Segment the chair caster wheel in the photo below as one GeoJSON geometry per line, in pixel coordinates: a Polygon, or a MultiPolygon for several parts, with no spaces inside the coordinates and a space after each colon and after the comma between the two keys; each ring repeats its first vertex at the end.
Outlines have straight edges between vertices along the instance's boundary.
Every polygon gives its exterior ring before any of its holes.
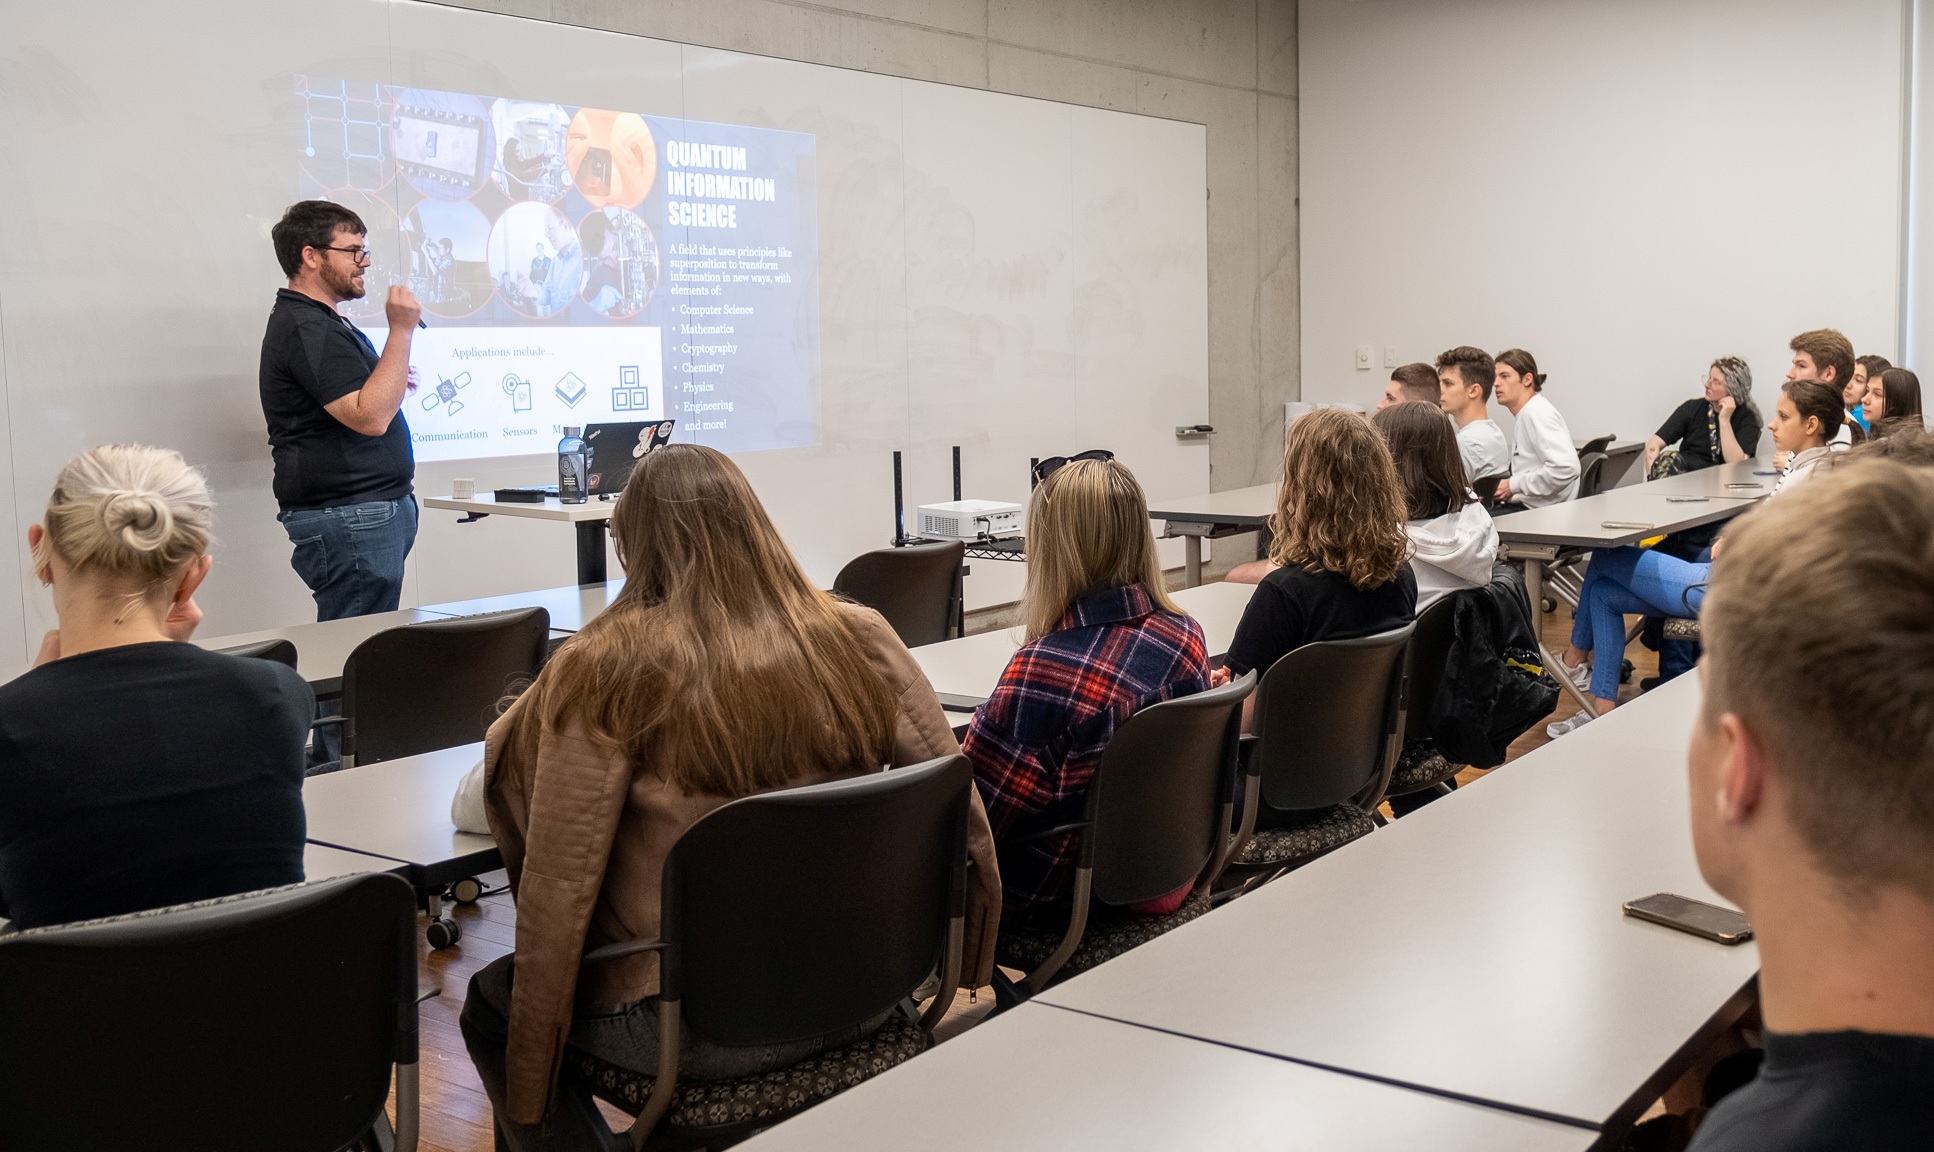
{"type": "Polygon", "coordinates": [[[460,904],[469,904],[477,901],[482,893],[482,884],[474,877],[468,877],[455,881],[450,888],[451,897],[460,904]]]}
{"type": "Polygon", "coordinates": [[[1543,612],[1548,614],[1555,613],[1556,607],[1555,601],[1548,597],[1541,599],[1541,607],[1543,612]]]}
{"type": "Polygon", "coordinates": [[[453,946],[463,937],[461,927],[452,919],[445,917],[432,920],[426,931],[426,939],[433,950],[440,950],[453,946]]]}

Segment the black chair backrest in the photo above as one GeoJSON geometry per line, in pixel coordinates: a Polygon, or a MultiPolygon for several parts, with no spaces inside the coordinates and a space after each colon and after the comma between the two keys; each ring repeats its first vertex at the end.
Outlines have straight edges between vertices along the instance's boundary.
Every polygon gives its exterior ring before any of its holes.
{"type": "Polygon", "coordinates": [[[1480,477],[1472,482],[1473,491],[1486,506],[1494,502],[1497,489],[1502,481],[1506,478],[1505,473],[1493,476],[1480,477]]]}
{"type": "Polygon", "coordinates": [[[938,642],[950,637],[961,587],[961,567],[966,545],[958,540],[868,551],[848,563],[835,578],[833,592],[880,612],[908,648],[938,642]]]}
{"type": "Polygon", "coordinates": [[[1429,736],[1432,710],[1447,671],[1446,665],[1456,638],[1455,629],[1456,596],[1476,592],[1465,590],[1440,597],[1419,615],[1414,625],[1407,656],[1409,667],[1406,701],[1406,731],[1417,736],[1429,736]]]}
{"type": "Polygon", "coordinates": [[[384,1108],[393,1063],[415,1063],[417,1052],[415,900],[409,885],[396,875],[372,873],[177,909],[0,937],[0,1147],[13,1151],[123,1147],[334,1152],[366,1132],[384,1108]]]}
{"type": "Polygon", "coordinates": [[[1380,798],[1369,794],[1382,777],[1401,701],[1405,651],[1414,626],[1357,639],[1320,641],[1289,652],[1264,674],[1258,693],[1254,724],[1259,744],[1252,754],[1261,757],[1261,794],[1267,805],[1280,810],[1320,809],[1347,802],[1370,804],[1380,798]]]}
{"type": "Polygon", "coordinates": [[[1604,470],[1608,458],[1603,451],[1580,455],[1580,477],[1577,496],[1583,498],[1600,494],[1604,470]]]}
{"type": "Polygon", "coordinates": [[[1111,737],[1089,786],[1087,805],[1093,826],[1083,837],[1084,854],[1092,853],[1094,896],[1105,903],[1121,905],[1168,895],[1197,878],[1227,836],[1222,806],[1234,798],[1242,703],[1255,686],[1252,672],[1218,688],[1154,704],[1132,715],[1111,737]]]}
{"type": "Polygon", "coordinates": [[[244,658],[264,659],[284,664],[292,669],[298,666],[298,651],[293,642],[285,638],[276,638],[217,650],[222,653],[244,658]]]}
{"type": "Polygon", "coordinates": [[[967,824],[973,773],[965,756],[952,755],[907,768],[743,798],[713,811],[685,832],[669,852],[662,887],[662,998],[682,1000],[683,1019],[699,1034],[721,1044],[774,1044],[816,1036],[875,1017],[909,995],[944,960],[950,918],[964,910],[967,824]]]}
{"type": "Polygon", "coordinates": [[[360,643],[346,661],[343,674],[344,753],[353,753],[359,765],[480,741],[497,713],[497,705],[518,681],[534,678],[545,658],[549,616],[543,607],[416,623],[386,630],[360,643]]]}
{"type": "Polygon", "coordinates": [[[1578,449],[1578,454],[1581,458],[1593,453],[1605,453],[1615,438],[1610,434],[1590,439],[1578,449]]]}

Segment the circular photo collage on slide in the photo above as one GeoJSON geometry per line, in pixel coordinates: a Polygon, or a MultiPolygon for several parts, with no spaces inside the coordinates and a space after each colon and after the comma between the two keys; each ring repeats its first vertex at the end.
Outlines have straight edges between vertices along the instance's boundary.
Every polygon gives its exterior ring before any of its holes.
{"type": "Polygon", "coordinates": [[[425,199],[407,212],[400,231],[408,257],[409,286],[428,312],[448,318],[463,317],[477,312],[491,296],[493,278],[488,270],[487,253],[492,224],[471,201],[452,202],[425,199]]]}
{"type": "Polygon", "coordinates": [[[637,314],[649,304],[661,277],[660,253],[654,237],[641,218],[627,209],[608,205],[584,216],[577,229],[583,252],[584,274],[582,297],[594,310],[607,317],[622,318],[637,314]]]}
{"type": "Polygon", "coordinates": [[[648,127],[640,115],[585,108],[577,110],[570,123],[565,151],[571,176],[580,194],[593,206],[632,208],[640,204],[650,190],[656,175],[655,143],[648,127]]]}
{"type": "Polygon", "coordinates": [[[545,318],[562,310],[578,296],[584,282],[584,257],[577,233],[558,209],[546,203],[528,201],[508,207],[491,228],[487,250],[488,273],[497,291],[513,311],[528,318],[545,318]]]}

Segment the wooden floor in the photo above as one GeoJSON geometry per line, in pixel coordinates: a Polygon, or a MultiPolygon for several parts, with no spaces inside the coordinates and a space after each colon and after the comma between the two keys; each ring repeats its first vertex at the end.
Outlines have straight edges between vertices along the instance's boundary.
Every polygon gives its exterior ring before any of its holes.
{"type": "MultiPolygon", "coordinates": [[[[459,1030],[458,1017],[469,978],[478,968],[513,950],[515,911],[508,893],[485,897],[471,906],[455,906],[451,914],[463,927],[463,939],[453,948],[431,953],[418,937],[427,979],[442,988],[442,994],[423,1003],[420,1008],[422,1147],[427,1152],[493,1152],[489,1104],[465,1050],[459,1030]]],[[[977,1002],[963,991],[935,1034],[943,1041],[975,1024],[993,1008],[991,995],[981,995],[977,1002]]],[[[1621,697],[1627,700],[1637,696],[1639,678],[1656,674],[1656,655],[1635,642],[1626,654],[1636,667],[1621,697]]],[[[1563,645],[1570,626],[1570,610],[1561,604],[1558,613],[1545,616],[1544,635],[1554,652],[1563,645]]],[[[1548,742],[1542,721],[1511,745],[1511,760],[1548,742]]],[[[1459,787],[1472,784],[1491,773],[1468,768],[1458,776],[1459,787]]],[[[1570,716],[1577,705],[1569,696],[1562,697],[1556,717],[1570,716]]],[[[488,886],[501,886],[504,880],[502,872],[485,877],[488,886]]]]}

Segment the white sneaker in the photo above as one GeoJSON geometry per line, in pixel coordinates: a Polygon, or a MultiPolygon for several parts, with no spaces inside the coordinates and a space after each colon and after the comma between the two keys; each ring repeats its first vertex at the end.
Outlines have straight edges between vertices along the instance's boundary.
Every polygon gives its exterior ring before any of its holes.
{"type": "Polygon", "coordinates": [[[1591,666],[1587,663],[1582,663],[1575,667],[1567,665],[1561,655],[1554,658],[1560,672],[1576,687],[1582,692],[1588,691],[1591,678],[1591,666]]]}
{"type": "Polygon", "coordinates": [[[1557,722],[1547,725],[1546,730],[1548,737],[1555,739],[1578,729],[1596,718],[1592,713],[1581,709],[1568,720],[1557,722]]]}

